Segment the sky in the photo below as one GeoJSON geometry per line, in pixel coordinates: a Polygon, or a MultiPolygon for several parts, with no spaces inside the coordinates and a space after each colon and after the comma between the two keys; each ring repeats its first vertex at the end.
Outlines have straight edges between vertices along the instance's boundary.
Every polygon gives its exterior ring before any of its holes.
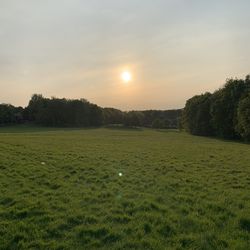
{"type": "Polygon", "coordinates": [[[211,92],[223,86],[227,78],[234,77],[243,78],[250,73],[250,23],[249,18],[250,0],[100,0],[0,0],[0,103],[10,103],[14,105],[26,106],[32,94],[37,93],[47,97],[84,98],[103,107],[112,107],[125,110],[164,109],[182,108],[188,98],[207,91],[211,92]],[[125,70],[131,72],[133,80],[128,83],[122,81],[120,75],[125,70]]]}

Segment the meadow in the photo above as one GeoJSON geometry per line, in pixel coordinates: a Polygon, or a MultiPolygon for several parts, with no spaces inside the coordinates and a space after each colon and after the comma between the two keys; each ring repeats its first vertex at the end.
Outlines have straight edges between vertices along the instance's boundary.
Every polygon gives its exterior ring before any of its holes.
{"type": "Polygon", "coordinates": [[[19,126],[10,128],[0,128],[0,249],[175,249],[249,249],[250,241],[250,145],[242,143],[195,136],[173,130],[125,129],[100,128],[96,129],[56,129],[19,126]]]}

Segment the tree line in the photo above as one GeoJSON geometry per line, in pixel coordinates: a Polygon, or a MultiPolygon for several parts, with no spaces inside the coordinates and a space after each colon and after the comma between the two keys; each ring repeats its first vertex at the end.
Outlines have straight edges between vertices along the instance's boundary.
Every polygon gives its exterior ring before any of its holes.
{"type": "Polygon", "coordinates": [[[8,104],[0,104],[0,125],[8,125],[28,122],[43,126],[66,127],[74,126],[75,127],[86,127],[106,125],[117,124],[132,127],[138,126],[159,128],[177,128],[180,118],[181,110],[171,110],[161,111],[157,110],[135,111],[124,112],[120,110],[112,108],[102,108],[95,104],[93,104],[84,99],[76,100],[61,98],[46,98],[39,94],[34,94],[29,101],[28,106],[24,108],[20,107],[15,107],[8,104]]]}
{"type": "Polygon", "coordinates": [[[239,139],[250,140],[250,74],[244,79],[228,79],[223,87],[212,93],[206,93],[199,95],[193,97],[187,101],[182,113],[182,123],[184,128],[193,135],[212,136],[228,139],[239,139]]]}
{"type": "Polygon", "coordinates": [[[102,108],[95,104],[93,104],[84,99],[74,100],[62,98],[46,98],[38,94],[33,94],[26,108],[18,107],[8,104],[0,104],[0,125],[5,125],[25,123],[32,123],[44,126],[67,127],[86,127],[107,125],[114,124],[120,124],[125,126],[134,127],[173,128],[183,128],[190,133],[194,135],[209,136],[215,136],[227,139],[242,139],[250,141],[250,77],[249,75],[244,79],[228,79],[223,87],[217,90],[213,93],[206,93],[192,97],[186,103],[184,109],[168,110],[163,111],[159,110],[133,111],[124,112],[120,110],[112,108],[102,108]]]}

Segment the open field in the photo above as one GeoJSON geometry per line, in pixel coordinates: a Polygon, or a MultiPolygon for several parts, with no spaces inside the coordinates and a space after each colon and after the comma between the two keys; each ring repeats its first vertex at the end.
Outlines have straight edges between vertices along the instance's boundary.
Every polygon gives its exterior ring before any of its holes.
{"type": "Polygon", "coordinates": [[[99,129],[72,130],[20,127],[0,128],[0,249],[153,249],[249,249],[250,239],[250,145],[240,143],[193,136],[175,131],[99,129]]]}

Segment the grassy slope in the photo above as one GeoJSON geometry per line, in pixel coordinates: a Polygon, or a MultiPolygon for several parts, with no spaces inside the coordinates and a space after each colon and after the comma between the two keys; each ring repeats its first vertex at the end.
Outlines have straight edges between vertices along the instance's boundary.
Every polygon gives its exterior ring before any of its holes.
{"type": "Polygon", "coordinates": [[[250,145],[192,136],[182,133],[172,131],[95,129],[87,130],[51,130],[32,128],[30,133],[27,127],[19,128],[8,129],[0,128],[0,249],[20,249],[24,248],[45,249],[94,249],[99,248],[107,249],[247,249],[249,244],[250,218],[250,145]],[[118,176],[121,171],[123,176],[118,176]]]}

